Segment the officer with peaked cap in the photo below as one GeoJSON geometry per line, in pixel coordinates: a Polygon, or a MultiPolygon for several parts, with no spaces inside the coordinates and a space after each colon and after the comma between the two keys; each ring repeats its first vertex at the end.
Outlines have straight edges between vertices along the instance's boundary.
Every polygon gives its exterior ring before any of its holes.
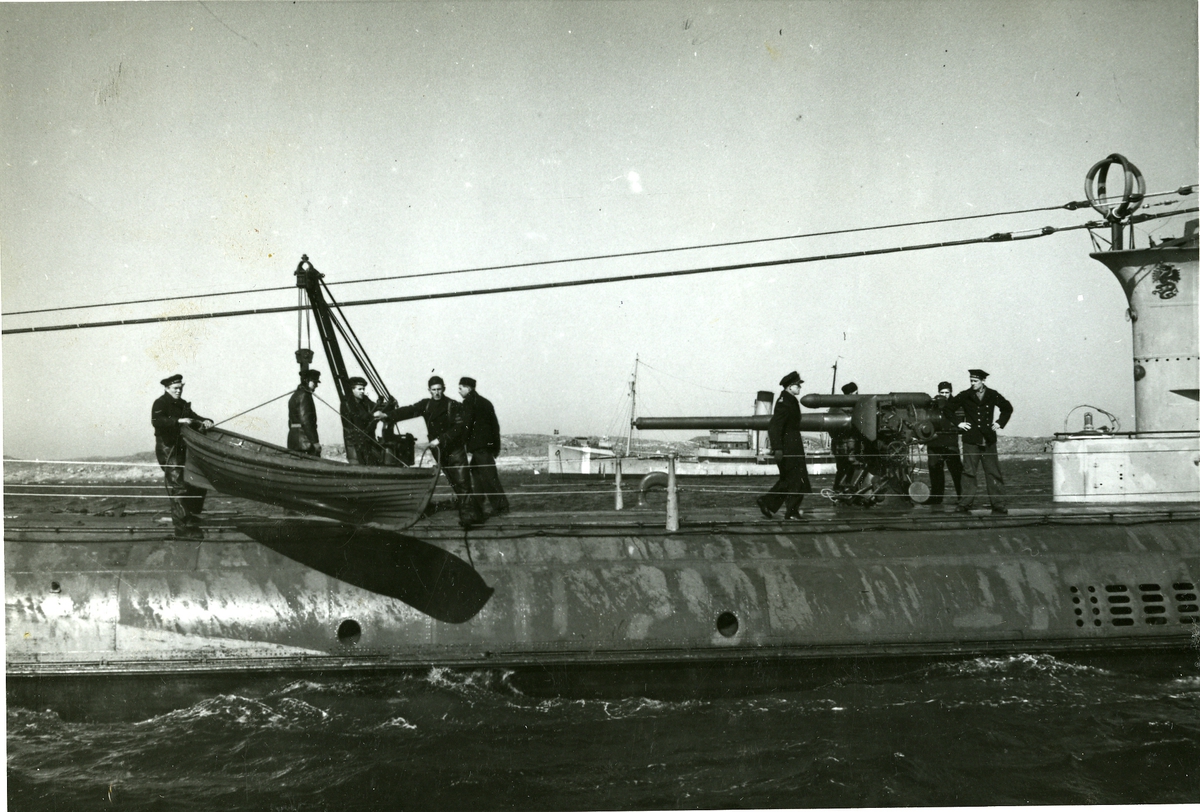
{"type": "Polygon", "coordinates": [[[313,394],[320,381],[320,372],[314,369],[310,369],[301,373],[301,381],[289,400],[288,406],[289,426],[286,448],[313,456],[320,457],[321,449],[317,428],[317,419],[313,394]]]}
{"type": "Polygon", "coordinates": [[[798,399],[803,381],[798,372],[793,371],[781,378],[780,385],[783,389],[776,402],[768,429],[768,436],[774,459],[780,470],[780,478],[770,491],[757,499],[757,505],[764,518],[771,519],[776,511],[786,503],[785,519],[801,519],[800,507],[804,494],[813,492],[808,477],[804,446],[800,428],[801,409],[798,399]]]}
{"type": "Polygon", "coordinates": [[[998,461],[996,428],[1005,428],[1013,412],[1012,404],[998,392],[985,384],[989,374],[981,369],[969,369],[970,388],[949,399],[949,408],[962,409],[963,419],[958,425],[963,432],[962,440],[963,456],[962,492],[956,511],[967,512],[971,509],[978,489],[978,471],[982,468],[993,513],[1006,514],[1004,482],[998,461]],[[996,409],[1000,415],[993,425],[996,409]]]}
{"type": "Polygon", "coordinates": [[[485,499],[491,505],[493,516],[509,511],[509,502],[500,482],[494,456],[500,453],[501,441],[500,429],[493,404],[477,392],[475,379],[463,376],[459,382],[459,393],[462,398],[462,426],[454,435],[461,437],[470,460],[469,470],[472,494],[467,500],[471,506],[466,513],[460,512],[460,522],[465,524],[482,520],[484,516],[483,507],[485,499]]]}
{"type": "Polygon", "coordinates": [[[165,392],[152,405],[151,421],[154,429],[156,458],[163,470],[166,489],[170,499],[174,533],[177,538],[204,539],[198,515],[202,512],[206,491],[185,481],[186,446],[182,439],[181,426],[198,424],[204,429],[213,427],[213,421],[194,413],[190,403],[181,398],[184,385],[182,374],[176,374],[160,380],[165,392]]]}

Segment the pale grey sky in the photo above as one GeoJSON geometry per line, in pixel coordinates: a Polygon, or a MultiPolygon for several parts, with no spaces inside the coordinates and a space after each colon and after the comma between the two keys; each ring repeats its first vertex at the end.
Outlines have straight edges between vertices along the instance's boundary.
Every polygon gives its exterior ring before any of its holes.
{"type": "MultiPolygon", "coordinates": [[[[1048,206],[1082,198],[1085,172],[1108,153],[1122,152],[1142,170],[1151,193],[1197,182],[1196,2],[685,2],[0,4],[0,289],[5,311],[288,285],[302,253],[334,281],[762,238],[1048,206]]],[[[941,378],[965,387],[967,367],[983,366],[1016,408],[1009,434],[1051,434],[1075,405],[1096,404],[1133,426],[1129,325],[1119,284],[1092,258],[1086,230],[1039,239],[661,280],[348,309],[346,313],[400,402],[419,399],[432,369],[452,381],[470,374],[497,407],[504,432],[614,433],[636,354],[653,367],[641,377],[639,414],[742,414],[789,369],[800,369],[808,391],[829,391],[832,363],[865,391],[932,391],[941,378]]],[[[3,452],[52,459],[150,450],[149,410],[164,375],[183,372],[196,410],[218,421],[294,388],[297,317],[289,314],[3,337],[3,452]]],[[[754,261],[984,236],[993,232],[1078,224],[1098,216],[1088,209],[569,265],[335,287],[341,300],[754,261]]],[[[4,318],[4,328],[294,304],[291,290],[249,295],[4,318]]],[[[228,425],[278,443],[287,435],[282,400],[228,425]]],[[[320,411],[323,440],[341,442],[335,415],[320,411]]],[[[1183,232],[1180,218],[1148,227],[1159,237],[1183,232]]]]}

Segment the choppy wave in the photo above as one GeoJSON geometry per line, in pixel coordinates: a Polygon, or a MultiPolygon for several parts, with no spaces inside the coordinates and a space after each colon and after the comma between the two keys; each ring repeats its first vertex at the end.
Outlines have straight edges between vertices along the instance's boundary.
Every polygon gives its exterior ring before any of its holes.
{"type": "Polygon", "coordinates": [[[534,697],[516,691],[503,670],[432,669],[418,674],[305,679],[226,691],[137,723],[69,722],[49,710],[7,709],[10,809],[92,808],[110,803],[128,809],[628,809],[695,807],[810,807],[1097,803],[1184,803],[1200,795],[1200,674],[1145,675],[1039,655],[990,657],[921,666],[888,679],[834,682],[802,690],[666,700],[634,695],[602,698],[534,697]]]}

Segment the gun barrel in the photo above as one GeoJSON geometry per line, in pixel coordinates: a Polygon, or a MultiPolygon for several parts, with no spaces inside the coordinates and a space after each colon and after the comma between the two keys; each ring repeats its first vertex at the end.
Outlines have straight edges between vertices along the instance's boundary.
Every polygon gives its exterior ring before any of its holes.
{"type": "Polygon", "coordinates": [[[757,415],[755,416],[737,416],[639,417],[634,420],[633,427],[640,430],[679,430],[696,429],[701,430],[724,429],[734,430],[743,429],[764,431],[769,427],[770,415],[757,415]]]}
{"type": "MultiPolygon", "coordinates": [[[[756,415],[754,416],[736,416],[638,417],[633,422],[633,427],[640,430],[737,430],[741,429],[763,431],[768,429],[771,415],[756,415]]],[[[801,431],[820,432],[830,432],[843,429],[850,425],[851,417],[848,413],[831,415],[806,413],[801,415],[800,426],[801,431]]]]}
{"type": "Polygon", "coordinates": [[[926,393],[916,392],[899,392],[884,394],[829,395],[811,394],[804,395],[801,399],[801,404],[809,408],[854,407],[865,398],[875,398],[879,406],[892,406],[905,407],[912,406],[920,408],[930,406],[932,402],[932,397],[926,393]]]}

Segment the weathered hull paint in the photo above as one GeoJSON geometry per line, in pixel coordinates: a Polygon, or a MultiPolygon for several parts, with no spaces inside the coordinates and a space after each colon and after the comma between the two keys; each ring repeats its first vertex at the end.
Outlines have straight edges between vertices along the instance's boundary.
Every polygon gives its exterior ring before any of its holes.
{"type": "Polygon", "coordinates": [[[744,662],[764,658],[805,659],[856,656],[957,656],[989,652],[1187,650],[1200,620],[1200,509],[1165,512],[1125,509],[1095,515],[1042,513],[1004,518],[907,520],[871,517],[872,525],[817,520],[803,526],[709,522],[674,533],[632,525],[525,526],[519,520],[465,534],[451,527],[431,528],[424,539],[380,533],[368,540],[328,537],[335,525],[296,521],[261,544],[238,531],[201,543],[146,539],[39,541],[37,534],[9,533],[5,544],[7,669],[9,677],[62,675],[481,666],[507,668],[596,665],[744,662]],[[456,621],[438,620],[413,605],[431,606],[456,621]],[[332,547],[338,556],[321,558],[313,551],[332,547]],[[465,567],[440,583],[437,573],[465,567]]]}

